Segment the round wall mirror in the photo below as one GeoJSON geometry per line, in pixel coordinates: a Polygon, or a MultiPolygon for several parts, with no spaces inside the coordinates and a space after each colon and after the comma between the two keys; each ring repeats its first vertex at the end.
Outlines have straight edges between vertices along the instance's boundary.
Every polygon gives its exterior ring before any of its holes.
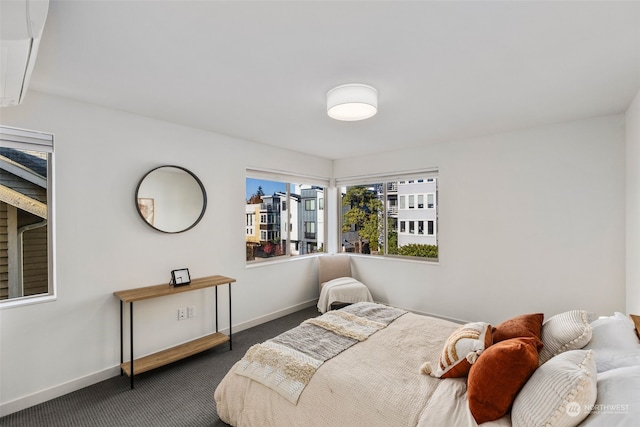
{"type": "Polygon", "coordinates": [[[137,186],[135,198],[137,210],[143,220],[154,229],[167,233],[179,233],[193,228],[201,219],[205,213],[207,201],[206,192],[202,182],[190,171],[182,167],[170,165],[166,165],[155,168],[144,175],[137,186]]]}

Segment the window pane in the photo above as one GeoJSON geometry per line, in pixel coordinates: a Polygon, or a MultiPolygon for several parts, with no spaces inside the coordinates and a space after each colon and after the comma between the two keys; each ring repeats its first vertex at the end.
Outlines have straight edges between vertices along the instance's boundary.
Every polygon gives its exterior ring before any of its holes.
{"type": "Polygon", "coordinates": [[[251,227],[246,227],[245,233],[246,249],[246,261],[265,259],[286,255],[286,248],[282,234],[283,216],[286,220],[287,203],[286,183],[281,182],[246,178],[246,198],[245,215],[257,219],[249,219],[248,222],[254,221],[257,226],[251,227]]]}
{"type": "Polygon", "coordinates": [[[246,178],[246,217],[260,218],[259,227],[250,227],[251,219],[247,219],[247,224],[245,232],[246,250],[246,261],[251,262],[269,259],[280,256],[293,256],[317,252],[324,250],[324,223],[323,210],[318,214],[316,207],[324,197],[324,188],[305,184],[288,183],[269,180],[246,178]]]}
{"type": "Polygon", "coordinates": [[[413,179],[401,180],[370,185],[357,185],[340,188],[342,199],[342,250],[346,252],[407,256],[434,259],[438,259],[437,232],[437,212],[436,208],[437,192],[437,178],[421,178],[417,176],[413,179]]]}
{"type": "Polygon", "coordinates": [[[341,246],[344,252],[352,252],[366,254],[379,254],[383,243],[383,227],[384,211],[383,200],[384,188],[382,184],[373,185],[360,185],[341,188],[342,200],[342,231],[341,246]]]}
{"type": "Polygon", "coordinates": [[[316,199],[305,199],[305,210],[310,211],[316,210],[315,209],[316,203],[316,199]]]}
{"type": "Polygon", "coordinates": [[[437,191],[437,178],[423,178],[415,177],[417,179],[395,182],[393,186],[387,185],[387,188],[395,187],[395,191],[387,191],[387,205],[392,205],[395,199],[399,201],[400,209],[394,214],[389,214],[387,220],[387,254],[438,259],[436,227],[437,215],[436,209],[424,209],[428,208],[435,208],[435,198],[437,191]],[[403,209],[403,200],[407,200],[409,209],[403,209]],[[413,202],[417,202],[417,209],[413,202]]]}
{"type": "Polygon", "coordinates": [[[324,210],[316,210],[316,206],[319,206],[324,199],[324,188],[322,187],[305,184],[291,184],[292,192],[292,203],[294,198],[299,197],[302,204],[304,202],[304,210],[299,210],[299,218],[292,217],[292,223],[299,224],[302,229],[299,234],[297,231],[298,226],[294,226],[291,241],[297,249],[292,247],[291,252],[302,255],[324,251],[324,210]],[[297,234],[294,240],[293,233],[297,234]]]}
{"type": "Polygon", "coordinates": [[[24,149],[0,146],[0,190],[2,197],[0,203],[0,274],[0,300],[8,300],[18,298],[52,294],[53,291],[49,275],[50,239],[50,225],[52,220],[49,209],[51,198],[48,179],[50,172],[52,153],[40,151],[36,148],[31,150],[27,142],[24,149]]]}

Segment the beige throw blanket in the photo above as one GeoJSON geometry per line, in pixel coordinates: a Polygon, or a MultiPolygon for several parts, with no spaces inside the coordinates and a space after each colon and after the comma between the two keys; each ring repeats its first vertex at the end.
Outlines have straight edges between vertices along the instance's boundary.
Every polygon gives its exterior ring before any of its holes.
{"type": "MultiPolygon", "coordinates": [[[[218,414],[223,421],[234,426],[248,427],[319,426],[390,427],[477,426],[468,410],[465,380],[461,379],[443,380],[420,374],[418,369],[426,361],[437,361],[447,337],[461,325],[436,318],[407,313],[376,333],[325,362],[315,373],[295,405],[269,388],[244,376],[236,375],[240,362],[228,373],[217,388],[214,395],[218,414]]],[[[508,416],[482,426],[510,426],[510,420],[508,416]]]]}
{"type": "Polygon", "coordinates": [[[321,316],[307,320],[299,326],[268,341],[251,347],[240,362],[236,370],[236,374],[250,378],[274,390],[295,405],[302,392],[316,371],[322,364],[358,342],[363,341],[405,313],[407,311],[372,303],[357,303],[341,310],[328,312],[321,316]]]}

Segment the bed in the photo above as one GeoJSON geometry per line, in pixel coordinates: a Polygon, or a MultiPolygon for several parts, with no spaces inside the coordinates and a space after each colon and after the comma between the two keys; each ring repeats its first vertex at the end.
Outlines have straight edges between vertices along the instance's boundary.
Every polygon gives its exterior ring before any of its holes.
{"type": "Polygon", "coordinates": [[[478,426],[478,419],[483,426],[540,425],[634,425],[640,414],[640,342],[630,319],[619,313],[604,319],[595,319],[579,309],[559,314],[544,322],[541,313],[514,317],[496,326],[481,322],[464,325],[373,303],[358,303],[312,319],[274,339],[252,347],[221,381],[214,394],[218,414],[224,422],[236,426],[478,426]],[[313,342],[323,353],[324,337],[299,338],[314,328],[324,329],[324,333],[344,334],[355,342],[321,355],[303,345],[296,349],[296,342],[313,342]],[[491,393],[509,391],[507,401],[494,405],[493,396],[486,396],[488,386],[491,393]],[[473,337],[461,332],[466,327],[480,331],[473,337]],[[456,360],[445,362],[456,349],[461,353],[456,360]],[[382,310],[384,320],[370,314],[382,310]],[[625,333],[611,333],[613,325],[625,333]],[[626,343],[618,351],[618,338],[626,343]],[[626,383],[618,388],[619,376],[626,383]],[[493,357],[497,352],[503,359],[493,357]]]}

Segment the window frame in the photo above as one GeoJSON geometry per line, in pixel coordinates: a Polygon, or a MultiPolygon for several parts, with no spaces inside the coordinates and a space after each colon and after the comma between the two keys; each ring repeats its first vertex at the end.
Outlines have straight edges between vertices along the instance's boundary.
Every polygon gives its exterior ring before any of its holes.
{"type": "Polygon", "coordinates": [[[411,185],[435,182],[435,192],[423,192],[419,191],[409,192],[404,195],[397,195],[397,205],[398,211],[413,212],[417,214],[421,211],[435,210],[435,219],[417,218],[397,218],[395,229],[397,236],[401,234],[417,236],[433,236],[435,240],[435,246],[438,247],[440,235],[437,224],[439,218],[438,207],[439,170],[435,168],[429,169],[374,175],[354,176],[335,179],[337,211],[338,215],[337,225],[338,247],[341,248],[343,215],[341,210],[342,204],[342,188],[354,186],[378,186],[382,187],[384,205],[382,210],[383,214],[382,225],[383,240],[379,254],[366,254],[354,253],[354,255],[372,257],[386,257],[403,260],[438,264],[440,257],[439,252],[437,258],[432,258],[408,255],[390,254],[388,250],[388,245],[390,237],[389,222],[389,207],[387,207],[389,186],[394,184],[398,185],[402,184],[411,185]],[[416,195],[421,194],[426,195],[433,194],[434,207],[430,209],[427,204],[428,196],[423,198],[424,204],[422,209],[417,208],[416,198],[414,196],[414,208],[409,207],[409,199],[412,194],[416,195]],[[424,221],[423,235],[417,234],[419,220],[424,221]],[[433,223],[433,234],[428,234],[429,222],[433,223]],[[415,230],[410,234],[411,222],[415,230]],[[403,222],[406,227],[402,232],[403,222]]]}
{"type": "Polygon", "coordinates": [[[18,149],[43,152],[47,154],[47,256],[47,272],[48,288],[47,292],[34,295],[22,296],[0,300],[0,310],[5,309],[53,301],[57,300],[56,259],[56,232],[55,199],[55,162],[54,135],[50,133],[16,128],[5,126],[0,126],[0,146],[18,149]]]}
{"type": "Polygon", "coordinates": [[[285,198],[282,203],[287,207],[287,221],[288,227],[283,223],[280,228],[281,240],[286,240],[285,253],[279,256],[250,260],[245,259],[245,267],[250,268],[298,259],[302,257],[317,256],[319,251],[301,254],[291,254],[291,246],[292,242],[290,236],[295,233],[293,229],[294,221],[298,232],[298,239],[296,243],[297,251],[305,240],[306,222],[302,216],[302,212],[316,212],[315,233],[315,239],[318,245],[318,249],[323,248],[326,252],[328,245],[327,223],[328,211],[324,206],[330,183],[328,178],[296,174],[259,168],[246,168],[245,182],[247,178],[265,180],[285,184],[285,198]],[[295,201],[292,197],[293,188],[295,184],[305,186],[322,187],[322,196],[316,199],[308,199],[313,201],[313,210],[306,210],[307,201],[295,201]],[[293,211],[292,203],[298,203],[297,212],[298,218],[292,219],[293,211]],[[318,230],[320,219],[324,223],[321,234],[318,230]],[[322,200],[323,208],[318,210],[319,200],[322,200]]]}
{"type": "Polygon", "coordinates": [[[305,211],[310,211],[308,212],[315,211],[316,211],[316,199],[309,199],[305,200],[305,205],[304,207],[305,211]]]}

